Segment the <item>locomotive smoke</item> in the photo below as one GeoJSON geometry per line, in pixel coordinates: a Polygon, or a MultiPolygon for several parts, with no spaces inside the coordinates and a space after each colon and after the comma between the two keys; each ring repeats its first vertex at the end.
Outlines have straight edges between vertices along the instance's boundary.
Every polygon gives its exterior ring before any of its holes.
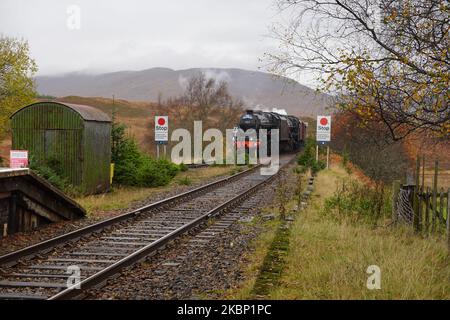
{"type": "Polygon", "coordinates": [[[274,112],[280,114],[284,116],[287,116],[288,114],[286,110],[287,109],[283,109],[273,108],[271,109],[264,106],[262,106],[260,104],[253,106],[251,109],[258,111],[270,112],[274,112]]]}

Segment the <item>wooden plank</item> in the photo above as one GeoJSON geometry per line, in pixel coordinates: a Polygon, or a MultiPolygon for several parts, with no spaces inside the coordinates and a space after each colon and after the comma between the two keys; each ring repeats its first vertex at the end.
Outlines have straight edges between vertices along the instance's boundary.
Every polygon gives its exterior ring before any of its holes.
{"type": "Polygon", "coordinates": [[[51,258],[46,261],[57,262],[76,262],[95,263],[112,263],[115,261],[113,260],[102,260],[90,259],[66,258],[51,258]]]}
{"type": "Polygon", "coordinates": [[[450,250],[450,187],[447,192],[447,212],[446,221],[447,237],[447,242],[449,252],[450,250]]]}
{"type": "Polygon", "coordinates": [[[419,211],[419,203],[418,194],[420,179],[420,159],[418,156],[416,160],[415,182],[415,183],[413,195],[413,223],[414,229],[417,233],[420,229],[419,224],[419,218],[420,220],[419,211]]]}
{"type": "Polygon", "coordinates": [[[150,243],[148,242],[128,242],[110,241],[102,241],[98,243],[101,245],[112,245],[116,246],[120,245],[125,246],[134,246],[138,247],[147,245],[150,243]]]}
{"type": "Polygon", "coordinates": [[[418,194],[418,217],[419,223],[418,221],[419,229],[420,230],[422,230],[423,226],[423,202],[424,204],[423,191],[421,186],[421,189],[419,193],[418,194]]]}
{"type": "Polygon", "coordinates": [[[69,274],[46,274],[36,273],[38,274],[30,273],[13,273],[9,274],[6,274],[2,276],[8,277],[12,277],[31,278],[56,278],[65,279],[69,277],[71,275],[69,274]]]}
{"type": "Polygon", "coordinates": [[[82,249],[89,250],[95,250],[107,252],[111,250],[112,251],[128,251],[132,252],[136,250],[133,248],[129,248],[110,246],[107,247],[103,246],[87,246],[89,247],[85,247],[82,249]]]}
{"type": "Polygon", "coordinates": [[[431,232],[433,232],[436,230],[437,214],[437,196],[438,170],[438,162],[436,159],[435,164],[435,169],[433,182],[432,211],[432,221],[431,232]]]}
{"type": "MultiPolygon", "coordinates": [[[[439,200],[439,215],[440,225],[444,225],[445,227],[444,207],[444,189],[442,188],[440,189],[439,200]]],[[[441,231],[441,228],[440,229],[441,231]]]]}
{"type": "MultiPolygon", "coordinates": [[[[128,233],[130,232],[124,233],[122,233],[116,232],[112,234],[115,235],[119,235],[130,236],[134,236],[147,237],[152,235],[155,233],[149,232],[144,232],[146,233],[140,232],[134,232],[128,233]]],[[[152,240],[156,240],[157,238],[155,239],[150,239],[152,240]]],[[[170,231],[166,232],[169,233],[170,231]]]]}
{"type": "Polygon", "coordinates": [[[3,300],[44,300],[48,299],[48,296],[38,295],[29,295],[17,293],[0,293],[0,299],[3,300]]]}
{"type": "Polygon", "coordinates": [[[400,182],[399,180],[395,180],[392,184],[392,221],[394,224],[397,223],[397,217],[398,219],[397,212],[397,207],[398,195],[400,191],[400,182]]]}
{"type": "Polygon", "coordinates": [[[110,236],[108,237],[102,237],[101,240],[114,240],[112,241],[118,240],[118,241],[123,240],[138,241],[143,239],[140,237],[125,237],[127,236],[122,237],[118,236],[119,237],[110,236]]]}
{"type": "MultiPolygon", "coordinates": [[[[69,266],[51,265],[34,265],[28,268],[33,269],[52,270],[67,270],[69,266]]],[[[99,271],[104,269],[105,268],[97,267],[89,267],[81,265],[79,266],[78,266],[81,270],[88,271],[99,271]]]]}
{"type": "Polygon", "coordinates": [[[67,283],[58,283],[38,282],[29,282],[9,281],[0,281],[0,287],[29,287],[50,288],[67,288],[67,283]]]}
{"type": "Polygon", "coordinates": [[[430,192],[428,186],[426,191],[425,208],[425,226],[424,230],[427,235],[429,231],[429,224],[430,218],[429,214],[430,204],[430,192]]]}
{"type": "Polygon", "coordinates": [[[121,253],[111,253],[99,251],[97,252],[74,252],[68,253],[68,255],[79,256],[97,256],[114,257],[123,257],[127,256],[127,254],[121,253]]]}

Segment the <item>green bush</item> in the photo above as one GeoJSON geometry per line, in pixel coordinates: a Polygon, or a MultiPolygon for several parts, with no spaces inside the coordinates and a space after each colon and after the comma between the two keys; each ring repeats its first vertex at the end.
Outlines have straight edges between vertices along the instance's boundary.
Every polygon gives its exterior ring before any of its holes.
{"type": "Polygon", "coordinates": [[[293,172],[296,174],[304,174],[306,171],[306,167],[301,165],[299,165],[293,168],[293,172]]]}
{"type": "Polygon", "coordinates": [[[121,124],[113,124],[112,135],[113,142],[112,145],[112,160],[115,164],[115,172],[113,182],[118,184],[143,187],[154,187],[167,185],[180,170],[187,168],[185,165],[179,166],[165,159],[157,160],[151,158],[140,151],[135,141],[131,138],[125,136],[125,126],[121,124]]]}
{"type": "Polygon", "coordinates": [[[314,139],[310,138],[308,138],[306,142],[304,150],[300,156],[298,157],[297,162],[300,165],[307,168],[310,168],[313,174],[315,174],[319,171],[324,169],[327,165],[322,161],[316,161],[315,152],[316,144],[314,139]]]}
{"type": "Polygon", "coordinates": [[[354,180],[344,179],[340,183],[335,193],[330,197],[325,200],[324,211],[327,214],[332,213],[336,213],[338,217],[349,217],[355,221],[363,221],[375,223],[381,218],[385,218],[390,216],[392,208],[391,207],[390,194],[389,190],[382,185],[370,186],[362,184],[354,180]]]}
{"type": "Polygon", "coordinates": [[[182,162],[179,166],[181,172],[185,172],[189,170],[187,169],[189,169],[187,165],[183,163],[182,162]]]}
{"type": "Polygon", "coordinates": [[[167,160],[163,159],[159,160],[152,159],[146,156],[141,156],[143,157],[142,161],[141,166],[137,168],[138,186],[149,187],[154,187],[166,185],[175,177],[179,170],[179,166],[176,165],[167,160]]]}
{"type": "Polygon", "coordinates": [[[178,183],[181,185],[185,185],[187,186],[192,184],[192,180],[191,179],[187,177],[184,177],[180,179],[179,178],[178,183]]]}
{"type": "Polygon", "coordinates": [[[55,158],[51,157],[43,162],[39,162],[31,158],[30,161],[30,169],[35,173],[42,178],[46,180],[51,184],[64,192],[70,195],[78,195],[79,191],[73,186],[69,183],[69,179],[64,175],[64,173],[61,162],[55,158]]]}

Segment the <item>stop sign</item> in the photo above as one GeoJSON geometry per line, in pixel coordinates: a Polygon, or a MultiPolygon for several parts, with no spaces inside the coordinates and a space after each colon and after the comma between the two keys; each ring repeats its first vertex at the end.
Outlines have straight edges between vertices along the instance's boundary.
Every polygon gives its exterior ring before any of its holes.
{"type": "Polygon", "coordinates": [[[328,123],[328,119],[324,117],[320,119],[320,123],[322,126],[326,126],[328,123]]]}
{"type": "Polygon", "coordinates": [[[168,139],[168,130],[169,132],[168,125],[168,116],[155,116],[155,141],[161,143],[167,143],[168,139]]]}
{"type": "Polygon", "coordinates": [[[317,122],[316,141],[319,142],[329,142],[331,139],[331,116],[318,116],[317,118],[317,122]]]}

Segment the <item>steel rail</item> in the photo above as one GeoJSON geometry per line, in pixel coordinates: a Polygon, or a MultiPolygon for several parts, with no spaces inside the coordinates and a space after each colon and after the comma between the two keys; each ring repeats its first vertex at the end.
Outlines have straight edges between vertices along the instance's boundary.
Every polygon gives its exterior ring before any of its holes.
{"type": "Polygon", "coordinates": [[[111,226],[138,216],[150,210],[158,209],[164,206],[169,205],[190,196],[194,196],[198,193],[212,188],[216,188],[226,183],[242,177],[262,166],[260,165],[256,165],[253,167],[233,175],[182,193],[169,197],[120,215],[73,231],[35,244],[13,252],[0,256],[0,266],[9,266],[13,265],[21,259],[26,258],[31,258],[40,253],[44,253],[59,246],[64,245],[90,235],[96,232],[100,232],[111,226]]]}
{"type": "Polygon", "coordinates": [[[136,251],[124,258],[85,279],[79,283],[79,290],[77,285],[67,288],[51,297],[47,300],[62,300],[75,299],[83,296],[85,291],[102,285],[110,278],[117,274],[124,268],[129,267],[151,255],[181,235],[186,233],[207,222],[208,220],[222,212],[236,205],[244,200],[263,185],[271,181],[278,173],[271,176],[229,200],[221,204],[199,217],[184,225],[159,239],[136,251]]]}

